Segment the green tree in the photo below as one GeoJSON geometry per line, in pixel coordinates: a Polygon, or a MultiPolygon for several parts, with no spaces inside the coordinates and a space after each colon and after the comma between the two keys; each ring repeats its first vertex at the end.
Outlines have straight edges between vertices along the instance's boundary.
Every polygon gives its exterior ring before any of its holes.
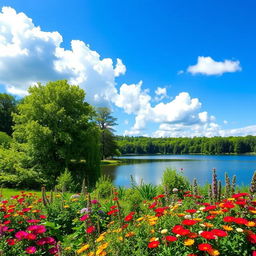
{"type": "Polygon", "coordinates": [[[1,93],[0,96],[0,131],[7,133],[9,135],[11,135],[13,131],[12,128],[13,124],[12,113],[16,111],[16,101],[14,97],[10,95],[3,93],[1,93]]]}
{"type": "Polygon", "coordinates": [[[15,123],[13,136],[16,144],[15,147],[19,150],[23,150],[30,158],[31,169],[41,171],[47,179],[52,181],[50,185],[55,185],[56,179],[67,167],[68,170],[71,161],[78,161],[85,160],[87,173],[83,170],[74,172],[72,174],[76,180],[80,181],[86,176],[91,176],[86,179],[91,180],[93,175],[96,176],[96,170],[98,173],[99,163],[99,130],[92,118],[94,114],[92,106],[85,102],[85,92],[77,86],[69,85],[66,80],[50,82],[45,85],[39,84],[29,89],[29,93],[18,106],[18,113],[14,114],[14,121],[15,123]]]}
{"type": "Polygon", "coordinates": [[[111,111],[106,107],[99,107],[98,109],[97,107],[96,121],[101,131],[101,151],[102,159],[115,155],[118,148],[115,139],[113,126],[117,125],[116,122],[117,119],[111,115],[111,111]]]}

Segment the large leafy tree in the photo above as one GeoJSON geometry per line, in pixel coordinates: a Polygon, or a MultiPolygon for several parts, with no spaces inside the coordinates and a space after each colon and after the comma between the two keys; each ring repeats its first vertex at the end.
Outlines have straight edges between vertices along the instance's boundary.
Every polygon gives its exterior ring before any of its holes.
{"type": "Polygon", "coordinates": [[[12,129],[13,124],[12,113],[16,111],[16,101],[14,97],[8,94],[2,93],[0,95],[0,131],[7,133],[9,135],[11,135],[13,130],[12,129]]]}
{"type": "Polygon", "coordinates": [[[96,121],[101,131],[101,151],[102,159],[113,156],[117,153],[117,145],[114,134],[113,133],[114,131],[113,126],[117,125],[117,122],[116,124],[117,119],[111,115],[111,112],[109,108],[105,107],[99,107],[98,109],[97,107],[96,121]]]}
{"type": "Polygon", "coordinates": [[[73,172],[74,177],[81,181],[90,171],[89,178],[90,180],[92,175],[96,175],[95,171],[99,166],[99,130],[92,118],[94,114],[92,106],[85,102],[85,92],[79,86],[69,85],[66,80],[50,82],[45,85],[39,84],[29,89],[29,95],[25,97],[18,107],[18,113],[13,115],[15,124],[13,136],[18,150],[23,150],[30,157],[32,168],[41,171],[49,180],[52,179],[52,186],[57,178],[64,169],[69,168],[71,161],[75,161],[79,162],[81,159],[85,160],[87,173],[83,170],[79,172],[73,172]]]}

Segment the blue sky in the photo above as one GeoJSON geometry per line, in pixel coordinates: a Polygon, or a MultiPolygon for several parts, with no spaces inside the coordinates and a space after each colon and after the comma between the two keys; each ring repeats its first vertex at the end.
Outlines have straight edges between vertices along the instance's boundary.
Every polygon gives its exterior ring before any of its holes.
{"type": "Polygon", "coordinates": [[[88,101],[95,105],[107,105],[113,109],[113,115],[118,118],[117,134],[160,136],[220,136],[256,134],[256,123],[254,109],[256,98],[256,57],[255,12],[256,4],[255,0],[241,1],[237,0],[217,1],[166,0],[160,1],[151,0],[107,1],[103,0],[49,1],[36,1],[30,0],[18,1],[2,0],[1,7],[12,7],[2,9],[0,23],[0,92],[7,91],[16,95],[24,95],[29,85],[35,82],[67,78],[70,82],[79,84],[87,93],[88,101]],[[40,26],[40,30],[35,28],[40,26]]]}

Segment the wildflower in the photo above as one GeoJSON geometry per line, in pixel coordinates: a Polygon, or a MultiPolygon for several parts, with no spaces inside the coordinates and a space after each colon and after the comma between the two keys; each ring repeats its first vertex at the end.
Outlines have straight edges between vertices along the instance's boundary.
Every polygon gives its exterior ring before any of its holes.
{"type": "Polygon", "coordinates": [[[220,252],[218,250],[214,249],[210,249],[210,250],[206,252],[210,253],[208,254],[212,256],[216,256],[220,255],[220,252]]]}
{"type": "Polygon", "coordinates": [[[55,247],[53,247],[49,249],[48,252],[53,255],[57,255],[56,254],[58,251],[59,250],[55,247]]]}
{"type": "Polygon", "coordinates": [[[213,232],[216,236],[220,237],[224,237],[228,235],[228,233],[227,232],[220,229],[214,229],[210,232],[213,232]]]}
{"type": "Polygon", "coordinates": [[[236,231],[240,233],[244,231],[243,230],[242,228],[236,228],[236,231]]]}
{"type": "Polygon", "coordinates": [[[125,222],[126,220],[127,222],[132,220],[133,219],[133,215],[130,214],[128,215],[124,218],[125,222]]]}
{"type": "Polygon", "coordinates": [[[195,209],[188,209],[185,211],[191,214],[196,213],[198,211],[195,209]]]}
{"type": "Polygon", "coordinates": [[[135,235],[135,233],[133,232],[127,232],[129,233],[125,234],[125,237],[131,237],[135,235]]]}
{"type": "Polygon", "coordinates": [[[89,217],[89,215],[87,214],[85,215],[83,215],[80,219],[80,221],[84,221],[88,219],[89,217]]]}
{"type": "Polygon", "coordinates": [[[222,228],[227,231],[232,231],[234,229],[232,227],[227,225],[223,225],[222,228]]]}
{"type": "Polygon", "coordinates": [[[184,225],[188,225],[189,226],[193,225],[197,223],[197,221],[193,220],[186,219],[188,220],[183,220],[182,223],[184,225]]]}
{"type": "Polygon", "coordinates": [[[159,246],[160,242],[158,241],[153,241],[148,244],[148,248],[155,248],[159,246]]]}
{"type": "Polygon", "coordinates": [[[91,233],[95,231],[95,227],[93,226],[91,226],[86,229],[86,233],[90,234],[91,233]]]}
{"type": "Polygon", "coordinates": [[[169,231],[167,229],[163,229],[163,231],[162,229],[160,233],[163,234],[165,234],[169,231]]]}
{"type": "Polygon", "coordinates": [[[212,249],[212,246],[210,244],[206,243],[203,243],[198,245],[198,249],[201,251],[208,251],[212,249]]]}
{"type": "Polygon", "coordinates": [[[28,233],[24,231],[18,231],[15,235],[16,238],[20,240],[25,239],[27,237],[28,233]]]}
{"type": "Polygon", "coordinates": [[[32,246],[28,246],[30,247],[27,247],[25,251],[29,254],[33,254],[37,251],[36,248],[37,247],[32,246]]]}
{"type": "Polygon", "coordinates": [[[231,216],[227,216],[223,218],[223,221],[226,222],[233,222],[235,218],[231,216]]]}
{"type": "Polygon", "coordinates": [[[216,239],[216,236],[214,235],[215,234],[210,231],[204,231],[200,234],[203,238],[208,239],[216,239]]]}
{"type": "Polygon", "coordinates": [[[248,241],[254,244],[256,243],[256,234],[249,234],[247,237],[248,241]]]}
{"type": "Polygon", "coordinates": [[[165,240],[169,242],[173,242],[178,240],[178,238],[174,236],[167,236],[166,235],[165,240]]]}
{"type": "Polygon", "coordinates": [[[188,239],[184,240],[184,245],[186,246],[190,246],[194,244],[195,240],[193,239],[188,239]]]}
{"type": "Polygon", "coordinates": [[[80,213],[82,214],[86,212],[87,214],[89,211],[89,209],[88,208],[84,208],[82,209],[81,209],[80,213]]]}
{"type": "Polygon", "coordinates": [[[77,253],[80,254],[87,250],[90,246],[89,244],[85,244],[84,246],[77,250],[77,253]]]}

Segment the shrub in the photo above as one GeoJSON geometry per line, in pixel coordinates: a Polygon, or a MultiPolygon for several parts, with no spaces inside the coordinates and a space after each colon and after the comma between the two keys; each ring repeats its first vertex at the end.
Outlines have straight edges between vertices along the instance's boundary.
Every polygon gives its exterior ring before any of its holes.
{"type": "Polygon", "coordinates": [[[104,175],[102,175],[98,180],[96,183],[95,191],[98,196],[98,197],[105,198],[109,197],[111,195],[113,187],[114,187],[109,177],[104,175]]]}
{"type": "Polygon", "coordinates": [[[178,194],[182,196],[182,192],[186,190],[189,190],[190,186],[190,184],[188,180],[183,176],[177,173],[177,172],[178,171],[168,168],[164,171],[162,178],[162,184],[163,188],[166,188],[171,194],[173,191],[173,189],[178,189],[178,194]]]}
{"type": "Polygon", "coordinates": [[[57,182],[56,189],[60,191],[71,191],[69,192],[73,191],[74,187],[74,185],[71,173],[68,169],[64,169],[66,170],[57,178],[57,182]]]}

